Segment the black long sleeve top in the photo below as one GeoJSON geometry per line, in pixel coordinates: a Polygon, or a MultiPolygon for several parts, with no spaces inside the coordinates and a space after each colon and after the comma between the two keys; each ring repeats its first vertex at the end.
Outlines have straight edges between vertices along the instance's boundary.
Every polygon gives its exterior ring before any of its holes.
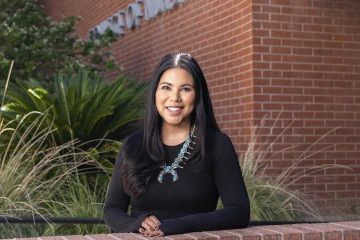
{"type": "MultiPolygon", "coordinates": [[[[142,222],[146,216],[155,215],[161,222],[160,230],[166,235],[190,232],[229,229],[246,227],[249,221],[250,211],[249,200],[236,153],[230,139],[223,133],[217,131],[209,130],[207,134],[206,147],[207,167],[200,161],[189,163],[180,168],[176,169],[179,179],[173,183],[171,174],[164,175],[163,183],[159,183],[156,177],[150,179],[146,193],[137,198],[131,198],[124,191],[119,173],[122,166],[121,149],[117,158],[104,206],[104,219],[107,225],[115,232],[138,232],[142,222]],[[215,210],[219,196],[223,202],[224,208],[220,210],[215,210]],[[130,202],[132,206],[130,216],[126,213],[130,202]]],[[[164,146],[168,157],[166,164],[170,166],[182,148],[182,144],[174,146],[164,146]]]]}

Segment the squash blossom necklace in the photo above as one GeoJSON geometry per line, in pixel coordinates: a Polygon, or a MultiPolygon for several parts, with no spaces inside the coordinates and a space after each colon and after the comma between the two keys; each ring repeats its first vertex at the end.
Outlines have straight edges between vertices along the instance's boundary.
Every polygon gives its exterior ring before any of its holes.
{"type": "Polygon", "coordinates": [[[180,152],[171,165],[167,166],[166,163],[160,167],[164,170],[161,170],[157,178],[160,183],[162,183],[163,179],[163,177],[166,173],[170,173],[173,177],[173,182],[177,181],[178,179],[178,175],[175,169],[180,168],[184,168],[179,164],[181,163],[185,164],[187,163],[183,162],[183,158],[189,159],[184,155],[187,154],[191,154],[187,151],[188,149],[189,148],[194,149],[189,145],[192,144],[197,144],[191,140],[195,137],[194,133],[195,127],[194,125],[192,132],[188,134],[188,136],[183,145],[180,151],[180,152]]]}

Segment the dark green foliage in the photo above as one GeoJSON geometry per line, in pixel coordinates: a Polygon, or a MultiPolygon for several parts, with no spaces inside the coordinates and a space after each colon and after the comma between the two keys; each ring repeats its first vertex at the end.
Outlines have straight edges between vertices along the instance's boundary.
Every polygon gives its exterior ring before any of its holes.
{"type": "Polygon", "coordinates": [[[75,23],[80,19],[73,17],[64,18],[62,23],[54,22],[51,18],[46,16],[42,6],[36,5],[37,0],[2,0],[0,3],[0,79],[5,80],[7,76],[11,61],[14,60],[15,64],[11,75],[11,79],[16,79],[27,80],[31,78],[37,79],[46,85],[47,89],[52,88],[53,74],[62,71],[67,74],[72,73],[81,69],[86,69],[90,75],[106,70],[112,70],[119,69],[115,63],[111,52],[105,51],[112,42],[116,41],[118,37],[111,30],[107,30],[104,35],[96,35],[94,41],[81,40],[75,33],[75,23]]]}
{"type": "MultiPolygon", "coordinates": [[[[97,74],[94,78],[89,78],[88,73],[80,71],[77,76],[67,76],[60,73],[55,78],[55,94],[51,94],[43,88],[41,88],[39,83],[35,81],[23,81],[9,82],[8,88],[5,94],[5,103],[0,112],[4,120],[4,124],[12,121],[12,127],[18,126],[18,119],[22,116],[34,111],[44,113],[48,111],[46,118],[38,127],[44,129],[49,126],[53,126],[54,131],[52,135],[52,139],[48,139],[49,144],[55,140],[56,146],[71,140],[77,139],[86,144],[83,149],[96,146],[100,142],[92,140],[109,139],[119,141],[123,139],[134,131],[137,127],[137,122],[140,118],[144,102],[143,98],[146,87],[146,84],[132,80],[127,76],[121,76],[112,82],[107,82],[106,79],[97,74]]],[[[5,80],[0,83],[0,89],[5,90],[5,80]]],[[[1,92],[0,97],[3,98],[5,92],[1,92]]],[[[21,125],[26,129],[26,124],[21,125]]]]}

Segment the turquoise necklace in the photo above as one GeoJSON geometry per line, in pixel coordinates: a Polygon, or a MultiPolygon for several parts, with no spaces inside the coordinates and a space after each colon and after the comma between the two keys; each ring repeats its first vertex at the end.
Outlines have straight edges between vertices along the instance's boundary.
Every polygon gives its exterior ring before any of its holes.
{"type": "Polygon", "coordinates": [[[157,178],[160,183],[162,183],[163,179],[163,177],[166,173],[170,173],[173,177],[173,182],[177,181],[178,179],[178,175],[175,169],[179,168],[183,168],[184,167],[180,166],[180,163],[184,163],[185,165],[185,162],[183,162],[183,158],[189,159],[186,156],[185,158],[185,154],[190,154],[187,150],[189,149],[187,148],[194,149],[189,145],[192,144],[197,144],[191,140],[195,137],[196,137],[194,134],[195,125],[191,133],[189,133],[188,137],[185,141],[178,155],[175,159],[173,163],[169,166],[168,166],[165,164],[160,167],[161,168],[164,170],[161,170],[157,178]]]}

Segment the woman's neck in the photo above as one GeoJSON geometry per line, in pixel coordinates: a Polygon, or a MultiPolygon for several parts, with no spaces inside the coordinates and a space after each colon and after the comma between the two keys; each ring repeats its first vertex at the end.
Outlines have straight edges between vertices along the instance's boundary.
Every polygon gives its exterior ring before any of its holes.
{"type": "Polygon", "coordinates": [[[162,138],[162,142],[166,145],[172,146],[180,144],[185,141],[188,136],[190,128],[190,124],[188,124],[181,126],[176,126],[167,124],[163,124],[162,129],[162,134],[161,132],[162,138]]]}

